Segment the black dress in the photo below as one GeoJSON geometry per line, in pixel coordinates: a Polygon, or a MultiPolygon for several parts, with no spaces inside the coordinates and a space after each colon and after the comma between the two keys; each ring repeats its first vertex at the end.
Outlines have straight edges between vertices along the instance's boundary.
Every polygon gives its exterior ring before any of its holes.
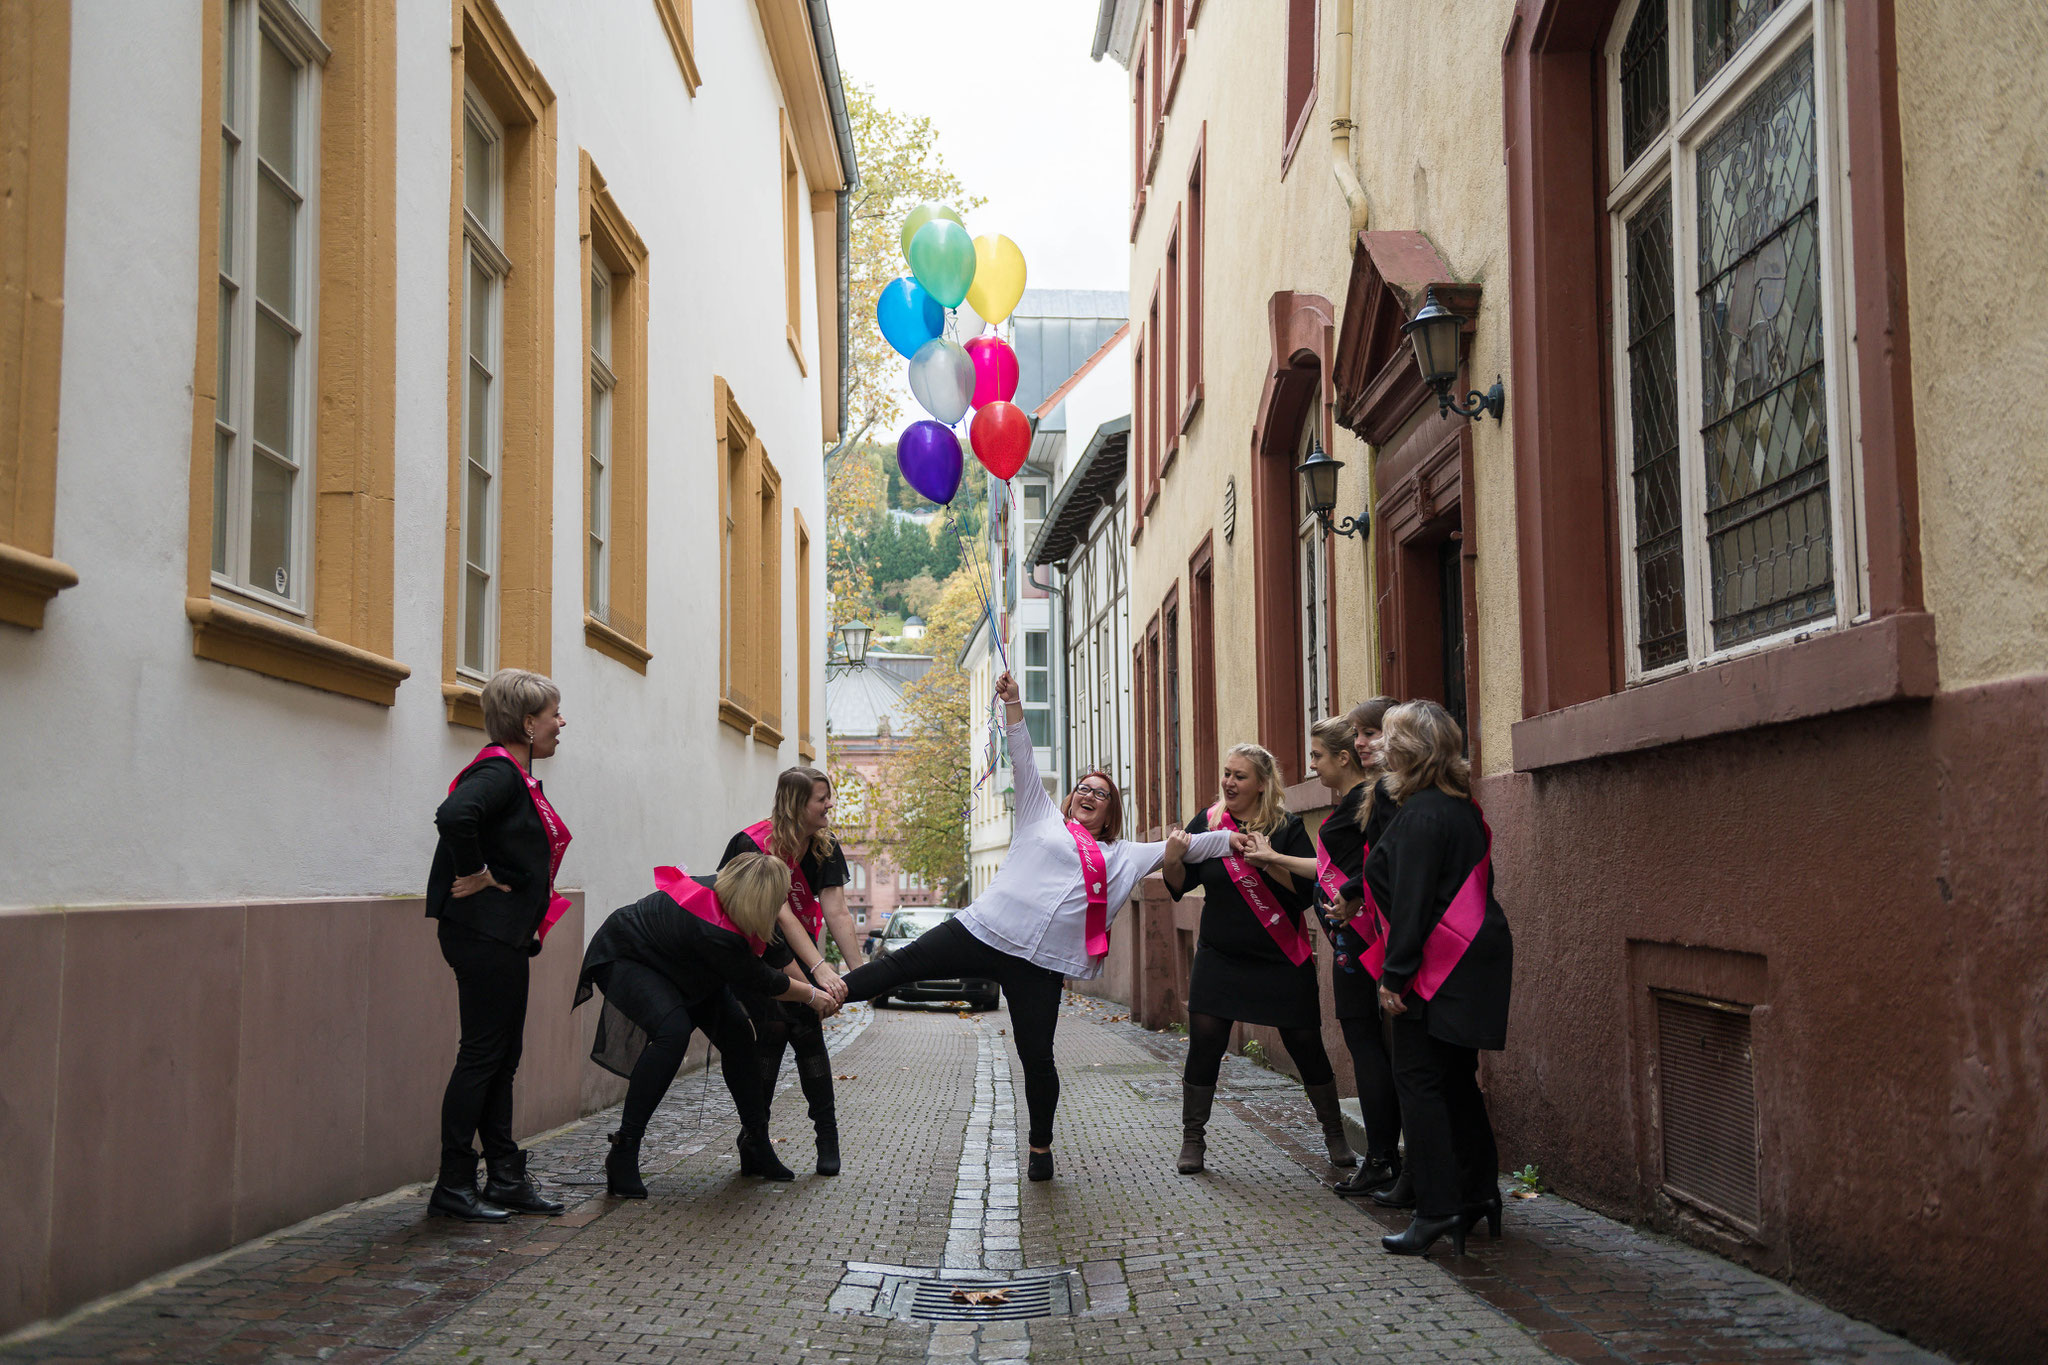
{"type": "MultiPolygon", "coordinates": [[[[728,987],[774,995],[789,988],[788,977],[752,948],[743,936],[700,919],[660,890],[610,914],[586,948],[574,1004],[588,1000],[601,970],[612,964],[630,964],[639,969],[602,972],[605,998],[591,1055],[594,1062],[618,1075],[629,1077],[649,1034],[678,1006],[704,1017],[723,1007],[728,987]]],[[[715,878],[693,878],[706,887],[715,885],[715,878]]]]}
{"type": "MultiPolygon", "coordinates": [[[[1298,966],[1289,960],[1230,878],[1224,859],[1185,863],[1186,883],[1175,895],[1176,900],[1199,886],[1206,894],[1190,976],[1188,1011],[1284,1029],[1318,1028],[1321,1016],[1316,966],[1312,955],[1298,966]]],[[[1297,877],[1291,890],[1281,890],[1272,877],[1260,873],[1273,900],[1298,929],[1312,898],[1312,886],[1297,877]]],[[[1269,837],[1275,851],[1288,856],[1313,858],[1313,847],[1299,817],[1287,815],[1269,837]]],[[[1209,810],[1202,811],[1186,828],[1190,835],[1208,831],[1209,810]]]]}
{"type": "MultiPolygon", "coordinates": [[[[1422,964],[1423,945],[1487,849],[1480,813],[1474,803],[1431,788],[1407,798],[1366,859],[1364,873],[1376,903],[1390,923],[1382,981],[1391,989],[1407,992],[1422,964]]],[[[1494,895],[1489,867],[1484,915],[1478,934],[1426,1006],[1428,1036],[1459,1047],[1490,1050],[1504,1049],[1512,971],[1512,941],[1505,915],[1494,895]]]]}
{"type": "MultiPolygon", "coordinates": [[[[1378,840],[1398,809],[1381,780],[1365,830],[1360,831],[1357,815],[1373,786],[1363,782],[1354,787],[1325,819],[1318,836],[1345,884],[1344,893],[1349,899],[1360,900],[1363,888],[1362,871],[1366,850],[1378,840]]],[[[1362,965],[1359,957],[1370,944],[1359,929],[1370,927],[1370,918],[1364,915],[1340,927],[1328,917],[1329,902],[1318,885],[1315,904],[1333,948],[1332,982],[1335,1018],[1378,1018],[1377,981],[1362,965]]]]}

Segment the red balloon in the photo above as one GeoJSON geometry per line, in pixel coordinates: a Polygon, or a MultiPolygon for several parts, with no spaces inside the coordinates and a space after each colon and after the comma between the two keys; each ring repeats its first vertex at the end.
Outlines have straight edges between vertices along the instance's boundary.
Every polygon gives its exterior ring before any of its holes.
{"type": "Polygon", "coordinates": [[[971,405],[978,408],[997,401],[1007,402],[1014,398],[1019,382],[1019,363],[1013,349],[997,336],[979,336],[965,343],[965,349],[973,365],[975,381],[971,405]]]}
{"type": "Polygon", "coordinates": [[[977,459],[997,478],[1007,480],[1016,474],[1027,458],[1032,436],[1030,420],[1023,411],[1011,402],[998,399],[983,406],[977,411],[970,428],[970,440],[977,459]]]}

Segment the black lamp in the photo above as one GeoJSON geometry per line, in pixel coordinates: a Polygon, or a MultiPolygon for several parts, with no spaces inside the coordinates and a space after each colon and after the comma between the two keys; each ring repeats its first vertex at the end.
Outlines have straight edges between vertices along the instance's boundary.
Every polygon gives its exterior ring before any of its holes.
{"type": "Polygon", "coordinates": [[[1342,522],[1333,525],[1332,514],[1336,502],[1338,475],[1344,464],[1328,455],[1320,446],[1318,439],[1312,434],[1308,457],[1294,469],[1302,480],[1307,504],[1326,532],[1347,536],[1369,537],[1370,512],[1359,518],[1347,517],[1342,522]]]}
{"type": "Polygon", "coordinates": [[[1488,413],[1499,422],[1504,411],[1505,393],[1499,377],[1487,394],[1471,391],[1462,405],[1451,398],[1451,387],[1459,375],[1462,329],[1467,319],[1444,308],[1435,297],[1433,286],[1427,289],[1424,304],[1401,330],[1409,338],[1421,376],[1437,394],[1440,414],[1454,412],[1471,420],[1488,413]]]}

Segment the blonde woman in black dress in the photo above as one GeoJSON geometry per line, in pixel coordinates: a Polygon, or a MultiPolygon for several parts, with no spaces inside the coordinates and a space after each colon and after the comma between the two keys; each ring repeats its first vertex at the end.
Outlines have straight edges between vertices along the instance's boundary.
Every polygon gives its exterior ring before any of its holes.
{"type": "MultiPolygon", "coordinates": [[[[1310,904],[1313,880],[1283,872],[1261,872],[1236,855],[1183,862],[1170,844],[1162,875],[1176,900],[1197,887],[1204,891],[1204,905],[1189,984],[1189,1054],[1184,1073],[1183,1142],[1177,1169],[1187,1175],[1205,1169],[1206,1132],[1221,1064],[1235,1022],[1276,1027],[1322,1126],[1331,1163],[1344,1167],[1356,1163],[1345,1136],[1332,1069],[1321,1035],[1321,1010],[1311,932],[1303,917],[1310,904]]],[[[1195,818],[1186,833],[1226,830],[1250,834],[1264,847],[1313,860],[1313,848],[1299,818],[1286,812],[1274,758],[1261,746],[1240,743],[1224,756],[1218,801],[1195,818]]]]}

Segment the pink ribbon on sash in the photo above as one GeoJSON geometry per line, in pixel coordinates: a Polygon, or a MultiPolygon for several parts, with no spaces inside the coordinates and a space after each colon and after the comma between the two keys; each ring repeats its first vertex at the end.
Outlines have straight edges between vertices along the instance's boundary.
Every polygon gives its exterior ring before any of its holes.
{"type": "Polygon", "coordinates": [[[766,942],[742,931],[727,915],[713,890],[702,885],[689,876],[684,868],[672,866],[659,866],[654,869],[654,878],[657,889],[670,897],[678,906],[702,921],[742,937],[757,957],[766,951],[766,942]]]}
{"type": "Polygon", "coordinates": [[[474,759],[460,771],[448,788],[451,794],[467,772],[489,757],[505,758],[519,772],[545,830],[550,852],[549,903],[535,935],[540,943],[571,906],[571,901],[554,893],[553,887],[572,835],[542,792],[539,781],[526,772],[513,755],[501,745],[491,744],[482,748],[474,759]]]}
{"type": "MultiPolygon", "coordinates": [[[[790,907],[801,925],[814,941],[820,937],[823,925],[822,906],[801,868],[800,861],[784,858],[791,871],[789,898],[790,907]]],[[[773,835],[772,820],[761,820],[744,831],[761,852],[774,856],[771,844],[773,835]]]]}
{"type": "Polygon", "coordinates": [[[1074,842],[1081,865],[1083,884],[1087,899],[1085,918],[1085,950],[1091,958],[1106,956],[1109,949],[1106,861],[1095,838],[1080,823],[1068,821],[1067,828],[1074,842]]]}
{"type": "MultiPolygon", "coordinates": [[[[1243,899],[1283,953],[1294,966],[1301,966],[1313,953],[1312,942],[1299,923],[1289,918],[1273,899],[1262,874],[1241,857],[1233,853],[1224,855],[1222,860],[1229,877],[1243,899]]],[[[1213,827],[1236,833],[1239,827],[1227,810],[1219,806],[1213,827]]]]}
{"type": "MultiPolygon", "coordinates": [[[[1384,923],[1369,890],[1361,881],[1362,910],[1345,924],[1367,944],[1356,960],[1375,980],[1379,979],[1385,951],[1384,923]]],[[[1328,905],[1335,906],[1343,900],[1344,877],[1332,860],[1319,834],[1315,841],[1317,853],[1316,866],[1318,884],[1328,905]]],[[[1371,851],[1367,845],[1361,852],[1361,861],[1371,851]]]]}
{"type": "MultiPolygon", "coordinates": [[[[1483,925],[1488,895],[1492,834],[1482,812],[1475,801],[1474,810],[1479,812],[1486,841],[1486,850],[1424,943],[1421,966],[1408,988],[1425,1000],[1431,1000],[1461,960],[1483,925]]],[[[1388,921],[1375,908],[1380,932],[1372,948],[1359,959],[1377,979],[1382,975],[1388,921]]]]}

